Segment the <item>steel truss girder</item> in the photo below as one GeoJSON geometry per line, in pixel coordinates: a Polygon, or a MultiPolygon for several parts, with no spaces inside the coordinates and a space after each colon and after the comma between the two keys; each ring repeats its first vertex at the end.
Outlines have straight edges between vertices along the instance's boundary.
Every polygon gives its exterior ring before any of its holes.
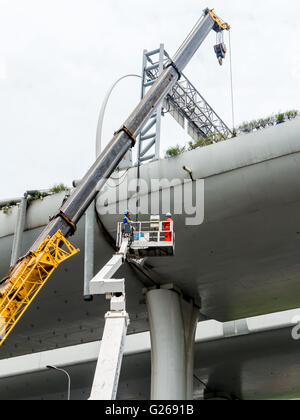
{"type": "MultiPolygon", "coordinates": [[[[201,137],[206,138],[210,138],[214,141],[224,138],[225,139],[232,134],[230,129],[208,103],[183,73],[181,78],[174,87],[171,93],[166,96],[162,105],[152,117],[154,120],[145,127],[141,135],[140,139],[138,159],[140,163],[159,157],[160,122],[162,107],[173,116],[173,117],[184,129],[186,120],[188,124],[188,133],[195,141],[201,137]],[[152,151],[155,145],[155,153],[146,154],[152,151]],[[154,132],[150,130],[154,128],[154,132]]],[[[146,88],[154,83],[161,73],[163,67],[170,62],[170,57],[162,44],[159,49],[148,52],[144,50],[143,67],[142,98],[145,94],[146,88]]]]}
{"type": "MultiPolygon", "coordinates": [[[[138,157],[138,162],[139,164],[143,162],[148,161],[154,158],[158,159],[160,151],[160,130],[161,122],[162,104],[160,104],[152,115],[150,120],[143,129],[139,138],[138,157]]],[[[164,65],[166,61],[164,46],[162,43],[159,49],[151,51],[144,50],[143,57],[143,64],[142,85],[141,98],[144,98],[149,88],[151,88],[164,69],[164,65]],[[151,71],[154,72],[155,76],[153,79],[151,71]]]]}

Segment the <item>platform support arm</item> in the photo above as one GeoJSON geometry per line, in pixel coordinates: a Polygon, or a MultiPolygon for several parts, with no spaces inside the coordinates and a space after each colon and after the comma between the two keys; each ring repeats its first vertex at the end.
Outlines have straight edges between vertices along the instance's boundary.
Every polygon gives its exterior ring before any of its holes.
{"type": "Polygon", "coordinates": [[[125,311],[117,312],[107,312],[106,317],[105,326],[103,336],[101,343],[100,351],[91,393],[90,400],[114,400],[116,399],[119,380],[127,330],[129,323],[129,319],[128,315],[125,311]]]}
{"type": "Polygon", "coordinates": [[[119,269],[125,261],[129,246],[129,238],[124,238],[121,245],[120,251],[111,258],[111,259],[103,268],[92,280],[90,283],[90,294],[93,295],[111,294],[118,293],[125,294],[125,279],[112,279],[112,277],[119,269]]]}
{"type": "Polygon", "coordinates": [[[106,298],[110,300],[110,311],[106,313],[105,320],[105,325],[96,369],[91,393],[90,400],[116,400],[121,367],[124,351],[125,340],[129,323],[129,316],[126,311],[125,279],[112,279],[112,277],[126,260],[129,244],[129,238],[124,238],[121,245],[119,253],[114,256],[95,277],[90,284],[90,294],[95,295],[105,294],[106,298]]]}

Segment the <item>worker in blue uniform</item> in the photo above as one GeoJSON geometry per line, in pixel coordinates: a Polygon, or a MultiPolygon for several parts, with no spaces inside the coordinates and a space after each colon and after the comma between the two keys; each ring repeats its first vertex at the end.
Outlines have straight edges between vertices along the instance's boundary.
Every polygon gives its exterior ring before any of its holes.
{"type": "Polygon", "coordinates": [[[129,210],[125,210],[124,213],[123,226],[123,230],[122,228],[123,233],[127,234],[131,234],[132,232],[132,223],[131,214],[129,210]]]}

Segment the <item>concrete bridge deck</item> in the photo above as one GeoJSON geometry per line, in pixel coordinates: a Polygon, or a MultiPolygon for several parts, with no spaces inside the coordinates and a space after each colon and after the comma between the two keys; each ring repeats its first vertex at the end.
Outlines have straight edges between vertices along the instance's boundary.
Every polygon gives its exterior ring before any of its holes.
{"type": "MultiPolygon", "coordinates": [[[[195,179],[204,179],[205,193],[205,222],[198,226],[185,226],[185,216],[175,215],[176,233],[176,256],[172,259],[148,259],[146,276],[128,264],[124,270],[127,284],[128,306],[132,321],[129,333],[148,331],[147,311],[142,290],[156,283],[161,284],[174,283],[186,296],[202,302],[201,311],[207,318],[225,322],[299,307],[300,297],[300,219],[300,119],[282,125],[184,154],[174,159],[155,161],[144,166],[142,170],[142,178],[148,183],[154,178],[189,180],[188,174],[181,169],[184,164],[192,169],[195,179]]],[[[107,303],[103,298],[96,298],[91,304],[82,301],[83,279],[83,252],[58,270],[29,310],[1,350],[0,359],[94,341],[100,339],[107,303]]],[[[25,252],[43,226],[60,205],[63,198],[63,193],[32,203],[29,209],[23,248],[25,252]]],[[[0,212],[0,275],[5,274],[9,266],[16,212],[14,209],[6,215],[0,212]]],[[[113,250],[102,228],[96,225],[96,271],[110,258],[113,250]]],[[[120,215],[99,216],[106,231],[113,237],[120,215]]],[[[84,224],[82,220],[73,242],[83,250],[84,224]]],[[[135,177],[136,169],[132,168],[126,175],[129,180],[135,177]]],[[[121,208],[127,207],[129,196],[119,204],[121,208]]],[[[113,201],[112,187],[109,207],[113,201]]],[[[98,201],[97,208],[101,212],[101,205],[98,201]]]]}

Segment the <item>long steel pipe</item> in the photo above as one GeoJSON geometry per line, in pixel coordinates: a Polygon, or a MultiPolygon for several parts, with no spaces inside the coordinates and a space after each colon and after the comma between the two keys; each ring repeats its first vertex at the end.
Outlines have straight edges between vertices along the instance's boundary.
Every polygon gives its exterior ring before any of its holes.
{"type": "Polygon", "coordinates": [[[21,254],[22,242],[26,219],[27,205],[27,194],[25,194],[21,201],[19,206],[17,219],[14,237],[11,258],[11,262],[10,266],[12,267],[15,265],[21,254]]]}

